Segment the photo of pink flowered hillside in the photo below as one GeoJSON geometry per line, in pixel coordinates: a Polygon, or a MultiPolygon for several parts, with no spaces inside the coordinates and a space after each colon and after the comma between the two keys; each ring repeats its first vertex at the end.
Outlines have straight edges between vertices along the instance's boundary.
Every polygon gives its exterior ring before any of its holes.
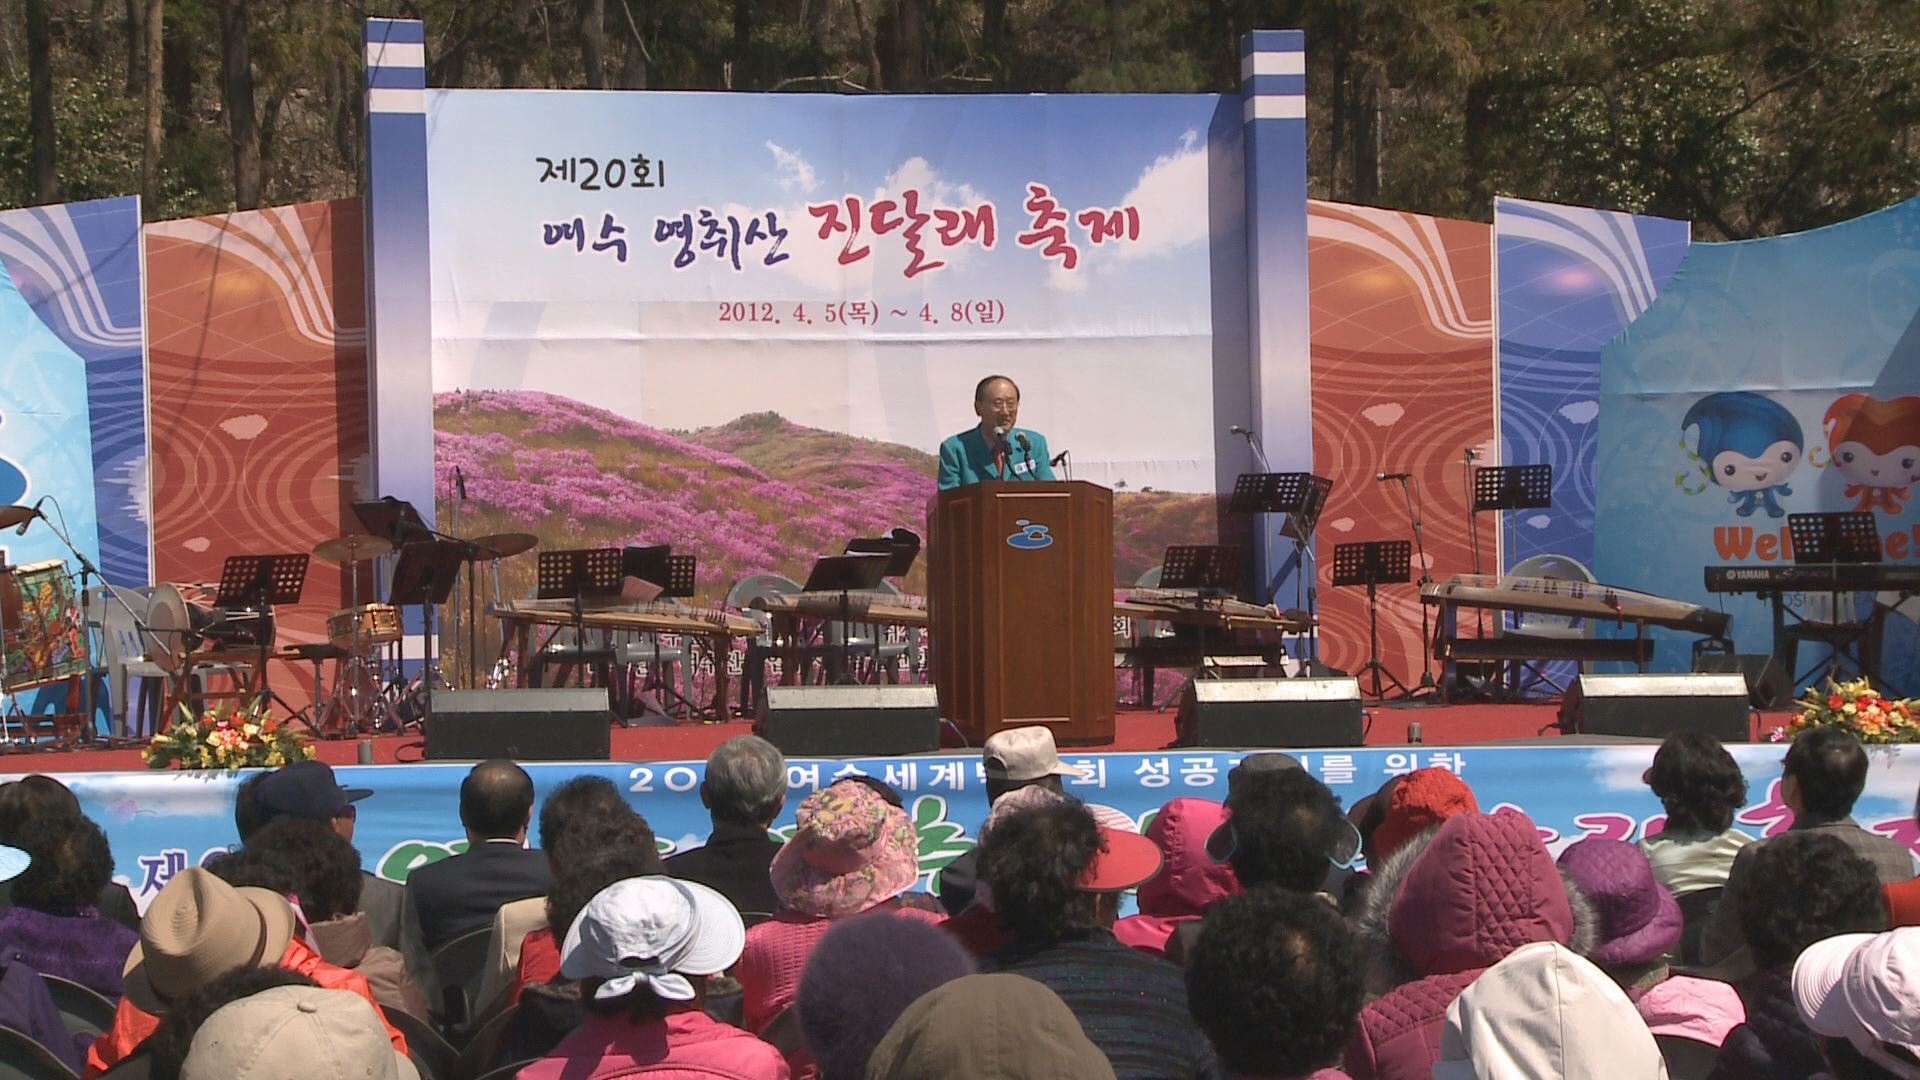
{"type": "MultiPolygon", "coordinates": [[[[438,520],[444,530],[455,526],[454,469],[464,474],[468,499],[457,508],[460,535],[533,532],[546,549],[673,543],[676,552],[699,557],[697,605],[719,604],[731,584],[748,574],[772,572],[802,580],[817,555],[839,552],[850,537],[876,535],[896,525],[924,534],[927,503],[935,488],[936,458],[909,447],[796,425],[773,413],[748,414],[721,426],[683,432],[659,429],[565,397],[529,391],[459,391],[435,395],[438,520]]],[[[1215,520],[1213,495],[1120,492],[1115,497],[1116,578],[1130,584],[1172,543],[1213,543],[1215,520]]],[[[527,554],[502,563],[502,594],[509,599],[531,595],[537,560],[527,554]]],[[[918,563],[900,588],[924,596],[925,566],[918,563]]]]}

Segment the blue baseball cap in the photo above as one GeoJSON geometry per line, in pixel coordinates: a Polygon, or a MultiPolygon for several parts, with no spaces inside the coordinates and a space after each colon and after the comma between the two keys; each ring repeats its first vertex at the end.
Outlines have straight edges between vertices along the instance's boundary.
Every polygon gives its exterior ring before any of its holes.
{"type": "Polygon", "coordinates": [[[255,802],[262,823],[281,817],[293,817],[328,822],[343,814],[349,805],[373,794],[370,789],[348,788],[339,784],[330,765],[317,760],[307,760],[285,766],[261,778],[255,793],[255,802]]]}

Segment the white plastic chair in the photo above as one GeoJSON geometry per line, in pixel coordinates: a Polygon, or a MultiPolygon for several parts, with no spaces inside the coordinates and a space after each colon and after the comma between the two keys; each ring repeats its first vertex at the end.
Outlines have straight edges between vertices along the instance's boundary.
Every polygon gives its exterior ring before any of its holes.
{"type": "Polygon", "coordinates": [[[92,589],[89,604],[101,638],[103,666],[107,674],[112,732],[116,738],[130,735],[128,724],[130,717],[137,720],[140,715],[131,708],[130,685],[134,680],[155,679],[165,682],[168,674],[160,666],[148,660],[135,619],[145,621],[151,606],[152,587],[138,588],[99,586],[92,589]],[[118,599],[108,593],[109,588],[118,595],[118,599]]]}

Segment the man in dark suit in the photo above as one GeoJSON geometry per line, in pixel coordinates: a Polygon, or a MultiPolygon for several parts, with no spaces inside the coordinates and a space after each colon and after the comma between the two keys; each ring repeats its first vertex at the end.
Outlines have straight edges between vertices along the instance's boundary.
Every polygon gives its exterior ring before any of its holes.
{"type": "Polygon", "coordinates": [[[779,905],[769,877],[770,863],[782,844],[770,837],[768,829],[783,808],[787,790],[787,775],[783,754],[767,740],[751,735],[728,739],[710,755],[699,791],[714,825],[706,844],[675,855],[665,861],[667,872],[674,877],[703,884],[723,894],[743,913],[776,913],[779,905]]]}
{"type": "MultiPolygon", "coordinates": [[[[1882,886],[1914,878],[1914,856],[1900,841],[1862,829],[1851,816],[1852,807],[1864,789],[1869,761],[1855,735],[1834,726],[1808,728],[1795,738],[1784,759],[1780,798],[1796,816],[1790,831],[1831,835],[1871,865],[1882,886]]],[[[1742,847],[1732,866],[1717,908],[1706,928],[1701,945],[1702,961],[1716,977],[1735,982],[1755,972],[1740,915],[1740,896],[1750,885],[1757,851],[1769,842],[1763,841],[1742,847]]]]}
{"type": "Polygon", "coordinates": [[[509,760],[490,760],[476,765],[461,784],[459,812],[469,845],[465,853],[417,868],[406,883],[429,950],[468,932],[490,928],[498,909],[507,902],[547,894],[552,881],[546,854],[525,847],[534,799],[534,785],[526,772],[509,760]]]}

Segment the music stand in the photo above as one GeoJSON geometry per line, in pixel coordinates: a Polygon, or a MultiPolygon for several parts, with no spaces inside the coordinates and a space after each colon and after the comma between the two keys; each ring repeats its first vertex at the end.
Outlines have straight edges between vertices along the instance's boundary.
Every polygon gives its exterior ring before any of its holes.
{"type": "Polygon", "coordinates": [[[418,540],[429,539],[435,536],[434,530],[426,524],[416,508],[409,502],[388,497],[377,500],[358,501],[351,504],[351,510],[355,518],[368,534],[384,538],[399,546],[418,540]]]}
{"type": "MultiPolygon", "coordinates": [[[[1244,565],[1242,548],[1231,545],[1171,545],[1163,553],[1160,589],[1193,589],[1196,593],[1196,606],[1204,610],[1207,599],[1224,599],[1235,592],[1244,565]]],[[[1200,659],[1195,678],[1218,677],[1218,673],[1208,662],[1207,634],[1208,620],[1202,618],[1197,623],[1197,642],[1200,659]]]]}
{"type": "Polygon", "coordinates": [[[910,570],[921,548],[921,541],[918,535],[903,528],[895,528],[886,536],[871,538],[856,538],[848,540],[843,554],[887,555],[889,559],[885,577],[904,577],[910,570]]]}
{"type": "Polygon", "coordinates": [[[1281,535],[1293,541],[1295,550],[1292,557],[1275,578],[1282,578],[1297,567],[1295,608],[1306,612],[1308,617],[1299,673],[1305,676],[1311,667],[1306,661],[1317,657],[1317,587],[1309,581],[1313,576],[1312,536],[1333,485],[1332,479],[1305,472],[1280,473],[1264,472],[1238,475],[1228,506],[1229,513],[1250,515],[1280,513],[1289,515],[1279,531],[1281,535]]]}
{"type": "MultiPolygon", "coordinates": [[[[420,721],[424,722],[430,713],[433,682],[438,676],[435,648],[433,610],[436,605],[447,602],[462,566],[466,561],[469,545],[463,542],[434,539],[417,541],[401,546],[393,570],[388,591],[389,601],[401,610],[409,603],[418,603],[422,609],[424,631],[421,682],[423,688],[420,721]]],[[[404,649],[403,645],[400,660],[404,672],[404,649]]]]}
{"type": "Polygon", "coordinates": [[[697,557],[689,555],[673,555],[670,544],[647,547],[627,547],[622,552],[621,576],[635,578],[657,586],[661,589],[658,598],[676,598],[691,597],[696,593],[697,557]]]}
{"type": "Polygon", "coordinates": [[[291,713],[295,711],[269,687],[268,660],[275,628],[273,609],[277,604],[297,604],[301,597],[310,558],[305,552],[269,555],[233,555],[224,560],[214,603],[215,607],[224,611],[256,610],[258,622],[254,631],[260,685],[252,707],[260,710],[270,701],[276,700],[291,713]]]}
{"type": "Polygon", "coordinates": [[[611,597],[620,594],[625,560],[624,550],[616,548],[541,551],[538,556],[535,597],[539,599],[566,599],[572,601],[574,638],[580,664],[580,685],[584,686],[587,664],[596,659],[611,664],[612,650],[588,650],[585,645],[584,626],[585,601],[589,598],[611,597]]]}
{"type": "Polygon", "coordinates": [[[1412,543],[1405,540],[1387,540],[1336,544],[1331,582],[1335,587],[1364,585],[1367,590],[1369,617],[1370,651],[1368,661],[1354,676],[1372,673],[1372,698],[1383,701],[1386,695],[1382,680],[1389,682],[1404,696],[1411,694],[1408,688],[1382,661],[1379,654],[1377,588],[1381,584],[1404,583],[1411,579],[1412,543]]]}
{"type": "Polygon", "coordinates": [[[1879,607],[1864,625],[1849,619],[1844,633],[1840,618],[1837,565],[1876,564],[1883,561],[1882,544],[1873,512],[1837,512],[1788,514],[1788,523],[1795,564],[1827,565],[1836,568],[1831,575],[1834,587],[1830,594],[1831,632],[1817,635],[1833,649],[1825,664],[1830,673],[1842,655],[1850,655],[1864,676],[1878,682],[1877,663],[1867,659],[1872,637],[1878,631],[1879,607]],[[1849,654],[1844,646],[1851,643],[1860,647],[1858,654],[1849,654]]]}
{"type": "Polygon", "coordinates": [[[893,560],[892,554],[855,553],[821,557],[816,560],[802,589],[803,594],[839,594],[841,630],[838,636],[836,684],[852,682],[850,669],[847,663],[851,613],[851,593],[855,591],[871,592],[878,588],[893,560]]]}

